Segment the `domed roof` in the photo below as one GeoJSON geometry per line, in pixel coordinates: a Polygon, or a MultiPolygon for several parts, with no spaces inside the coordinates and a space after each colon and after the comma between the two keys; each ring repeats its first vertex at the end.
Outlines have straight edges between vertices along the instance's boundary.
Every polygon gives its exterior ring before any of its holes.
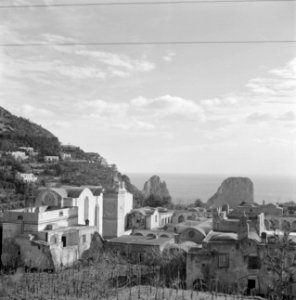
{"type": "Polygon", "coordinates": [[[204,241],[207,242],[224,241],[237,241],[238,239],[238,235],[237,233],[227,232],[221,232],[211,231],[207,236],[204,241]]]}

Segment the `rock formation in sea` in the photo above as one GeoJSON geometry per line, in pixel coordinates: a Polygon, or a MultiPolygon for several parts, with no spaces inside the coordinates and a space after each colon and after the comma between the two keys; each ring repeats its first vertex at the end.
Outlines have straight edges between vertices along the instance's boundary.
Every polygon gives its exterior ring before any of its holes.
{"type": "Polygon", "coordinates": [[[171,202],[171,197],[166,184],[165,181],[161,181],[160,177],[156,175],[153,175],[149,180],[145,182],[143,189],[144,203],[144,205],[156,207],[159,206],[166,206],[170,204],[171,202]]]}
{"type": "Polygon", "coordinates": [[[207,202],[208,206],[213,208],[220,207],[225,204],[229,204],[230,209],[239,205],[243,202],[248,203],[254,203],[254,194],[253,183],[249,178],[245,177],[230,177],[223,181],[217,191],[207,202]]]}

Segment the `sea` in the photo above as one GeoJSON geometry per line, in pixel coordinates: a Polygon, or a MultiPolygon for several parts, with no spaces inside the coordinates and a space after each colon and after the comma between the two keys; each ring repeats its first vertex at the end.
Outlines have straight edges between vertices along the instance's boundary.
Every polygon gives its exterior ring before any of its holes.
{"type": "MultiPolygon", "coordinates": [[[[180,204],[189,204],[193,202],[197,199],[201,199],[204,203],[217,191],[223,180],[231,176],[223,175],[195,174],[167,174],[157,174],[161,179],[165,181],[172,198],[173,203],[180,204]]],[[[260,204],[264,201],[267,203],[281,203],[291,201],[296,201],[296,177],[265,175],[255,175],[253,176],[245,176],[251,179],[254,185],[254,201],[260,204]]],[[[154,174],[144,173],[132,173],[127,174],[130,178],[132,183],[139,189],[142,190],[145,182],[154,174]]]]}

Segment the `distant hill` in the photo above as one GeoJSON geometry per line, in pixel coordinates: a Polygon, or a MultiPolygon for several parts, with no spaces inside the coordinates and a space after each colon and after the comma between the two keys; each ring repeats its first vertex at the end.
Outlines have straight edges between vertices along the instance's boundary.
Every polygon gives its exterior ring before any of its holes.
{"type": "Polygon", "coordinates": [[[15,116],[0,106],[0,150],[4,155],[0,158],[2,167],[0,170],[0,193],[2,189],[7,203],[7,195],[9,189],[10,197],[10,202],[14,202],[18,199],[22,199],[26,198],[22,193],[28,190],[24,187],[19,188],[20,183],[16,177],[16,172],[31,172],[38,176],[39,180],[36,185],[44,185],[49,183],[73,185],[101,185],[105,190],[116,189],[119,181],[125,181],[127,190],[134,195],[134,202],[135,206],[139,206],[142,202],[142,194],[130,181],[128,177],[118,171],[116,165],[109,165],[105,159],[100,154],[92,152],[85,152],[77,146],[69,145],[61,145],[59,139],[46,129],[24,118],[15,116]],[[33,147],[38,154],[36,157],[30,157],[29,161],[16,161],[11,157],[5,154],[11,151],[17,151],[21,147],[33,147]],[[54,155],[60,157],[60,161],[54,163],[48,164],[43,161],[43,156],[54,155]],[[62,153],[68,153],[72,159],[62,160],[62,153]]]}
{"type": "Polygon", "coordinates": [[[0,151],[12,151],[16,149],[21,146],[32,147],[37,150],[43,155],[55,155],[59,153],[60,149],[60,143],[57,137],[56,137],[49,131],[25,118],[15,116],[0,106],[0,151]]]}

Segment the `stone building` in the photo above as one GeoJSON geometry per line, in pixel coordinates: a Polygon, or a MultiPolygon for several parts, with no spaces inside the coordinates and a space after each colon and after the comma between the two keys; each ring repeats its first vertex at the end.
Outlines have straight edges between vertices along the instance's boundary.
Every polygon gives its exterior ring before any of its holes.
{"type": "Polygon", "coordinates": [[[103,204],[104,208],[103,213],[103,237],[108,239],[111,238],[118,237],[125,234],[128,234],[132,231],[126,230],[127,226],[127,216],[133,208],[133,195],[127,191],[123,182],[119,184],[118,189],[113,189],[109,191],[104,191],[103,204]]]}
{"type": "Polygon", "coordinates": [[[131,230],[139,229],[146,230],[152,230],[160,228],[165,226],[166,224],[171,223],[171,219],[173,214],[173,211],[171,211],[165,208],[161,207],[154,208],[152,207],[140,207],[142,208],[137,208],[132,210],[128,215],[127,218],[128,218],[127,223],[127,228],[131,230]]]}
{"type": "MultiPolygon", "coordinates": [[[[276,236],[281,233],[278,231],[276,235],[274,231],[266,230],[265,225],[264,209],[275,215],[279,210],[272,207],[261,207],[261,210],[256,206],[248,206],[247,211],[249,215],[241,208],[236,211],[229,212],[229,219],[226,211],[222,212],[218,210],[213,213],[213,230],[207,235],[202,244],[202,247],[192,247],[189,251],[187,257],[187,276],[186,283],[188,288],[192,287],[230,293],[241,293],[263,295],[271,291],[275,287],[274,274],[271,269],[266,268],[266,251],[269,249],[276,249],[281,247],[280,243],[275,242],[276,236]]],[[[296,246],[294,234],[292,234],[288,253],[286,258],[290,261],[291,267],[296,265],[295,254],[296,246]]],[[[296,294],[295,278],[292,278],[290,288],[287,294],[296,294]]]]}
{"type": "Polygon", "coordinates": [[[205,218],[207,218],[208,214],[205,208],[201,208],[198,207],[194,208],[190,208],[186,210],[176,210],[173,215],[171,223],[176,224],[184,222],[188,220],[192,221],[196,221],[205,218]]]}
{"type": "Polygon", "coordinates": [[[174,237],[159,237],[155,235],[139,236],[141,235],[124,235],[110,240],[109,240],[107,244],[107,248],[112,251],[120,255],[128,260],[133,263],[147,262],[151,261],[153,255],[162,253],[167,246],[175,243],[174,237]]]}
{"type": "Polygon", "coordinates": [[[258,280],[257,276],[258,264],[256,265],[258,258],[257,245],[260,241],[260,234],[264,227],[264,222],[262,215],[258,217],[257,222],[250,222],[245,215],[238,219],[228,219],[225,212],[222,213],[218,211],[213,215],[213,230],[206,237],[203,242],[202,248],[192,248],[189,252],[187,258],[187,287],[200,286],[204,285],[208,288],[222,290],[226,292],[231,289],[237,291],[243,288],[253,289],[258,287],[258,280]]]}
{"type": "Polygon", "coordinates": [[[15,261],[21,261],[22,264],[29,268],[45,270],[56,270],[62,267],[69,266],[82,257],[83,253],[90,248],[92,240],[92,236],[97,230],[97,226],[78,225],[78,207],[65,207],[49,206],[45,206],[31,207],[27,208],[7,211],[4,212],[2,218],[2,253],[1,258],[3,265],[9,265],[12,259],[15,261]],[[18,257],[11,257],[13,252],[18,257]]]}

